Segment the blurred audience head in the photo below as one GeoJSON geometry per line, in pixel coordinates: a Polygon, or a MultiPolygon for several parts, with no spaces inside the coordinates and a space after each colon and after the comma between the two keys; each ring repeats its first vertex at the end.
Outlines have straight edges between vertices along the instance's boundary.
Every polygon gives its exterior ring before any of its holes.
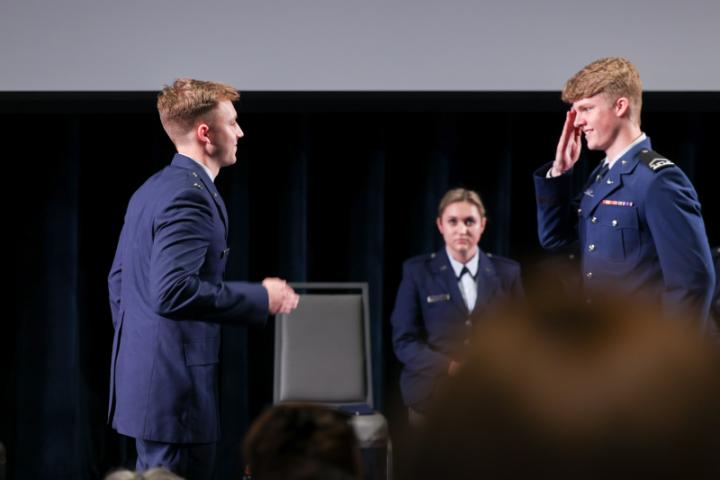
{"type": "Polygon", "coordinates": [[[552,478],[556,479],[667,478],[720,478],[720,364],[717,345],[689,323],[663,317],[659,306],[613,293],[595,297],[592,303],[569,297],[564,290],[537,289],[524,305],[498,315],[478,329],[469,359],[456,377],[452,378],[428,413],[426,426],[409,478],[498,479],[552,478]]]}
{"type": "Polygon", "coordinates": [[[244,443],[244,456],[254,480],[307,480],[316,479],[339,480],[356,480],[361,478],[361,468],[360,451],[354,431],[347,414],[330,408],[307,404],[283,404],[269,408],[252,424],[244,443]]]}

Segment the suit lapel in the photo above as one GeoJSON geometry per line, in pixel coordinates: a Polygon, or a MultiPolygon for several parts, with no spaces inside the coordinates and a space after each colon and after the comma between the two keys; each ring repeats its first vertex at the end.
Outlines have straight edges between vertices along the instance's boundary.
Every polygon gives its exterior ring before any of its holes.
{"type": "Polygon", "coordinates": [[[444,288],[450,295],[451,302],[464,314],[467,315],[468,311],[459,288],[457,279],[448,259],[445,249],[436,253],[432,259],[430,265],[431,272],[436,282],[444,288]]]}
{"type": "Polygon", "coordinates": [[[495,296],[500,286],[500,281],[495,268],[490,258],[482,250],[478,249],[478,254],[479,258],[477,275],[476,279],[477,287],[477,299],[473,311],[477,311],[481,308],[489,304],[495,296]]]}
{"type": "Polygon", "coordinates": [[[175,154],[172,163],[174,165],[191,170],[196,178],[200,179],[206,189],[210,194],[219,211],[225,230],[225,237],[227,240],[228,230],[228,216],[224,202],[217,189],[214,183],[208,176],[202,167],[195,161],[181,154],[175,154]]]}
{"type": "Polygon", "coordinates": [[[596,183],[593,175],[588,183],[584,192],[580,206],[584,216],[590,216],[599,203],[621,187],[623,184],[623,176],[632,172],[639,160],[638,154],[641,150],[650,148],[649,138],[645,140],[636,145],[620,158],[616,162],[603,179],[596,183]]]}

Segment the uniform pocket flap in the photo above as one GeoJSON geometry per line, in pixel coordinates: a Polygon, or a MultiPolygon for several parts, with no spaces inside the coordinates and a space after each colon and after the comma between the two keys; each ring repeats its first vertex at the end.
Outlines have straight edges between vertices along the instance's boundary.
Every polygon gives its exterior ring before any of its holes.
{"type": "Polygon", "coordinates": [[[219,337],[214,338],[209,338],[201,341],[186,343],[184,345],[184,352],[186,364],[188,366],[215,364],[219,362],[219,337]]]}
{"type": "Polygon", "coordinates": [[[612,208],[607,208],[602,211],[602,216],[600,219],[600,224],[614,228],[638,228],[638,218],[636,209],[632,207],[614,207],[612,208]]]}

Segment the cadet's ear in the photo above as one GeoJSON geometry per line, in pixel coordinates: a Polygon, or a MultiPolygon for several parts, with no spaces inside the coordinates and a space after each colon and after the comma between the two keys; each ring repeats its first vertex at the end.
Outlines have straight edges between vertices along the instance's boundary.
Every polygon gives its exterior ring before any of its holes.
{"type": "Polygon", "coordinates": [[[614,108],[617,117],[629,116],[630,101],[625,97],[620,97],[615,101],[614,108]]]}
{"type": "Polygon", "coordinates": [[[443,234],[444,236],[442,221],[441,217],[437,217],[436,220],[436,224],[438,229],[442,236],[443,234]]]}
{"type": "Polygon", "coordinates": [[[206,123],[202,122],[197,124],[195,128],[195,134],[196,138],[200,143],[205,144],[211,143],[209,135],[209,127],[206,123]]]}

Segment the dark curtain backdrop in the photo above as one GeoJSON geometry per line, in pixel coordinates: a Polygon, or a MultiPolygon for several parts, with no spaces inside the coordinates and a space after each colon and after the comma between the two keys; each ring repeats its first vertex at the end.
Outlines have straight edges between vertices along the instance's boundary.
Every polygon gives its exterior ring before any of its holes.
{"type": "MultiPolygon", "coordinates": [[[[442,243],[434,225],[437,202],[446,189],[461,185],[481,191],[489,213],[489,224],[480,245],[486,250],[513,257],[527,267],[543,256],[537,243],[532,171],[553,157],[565,110],[558,93],[283,93],[247,92],[239,103],[240,123],[247,136],[239,144],[237,165],[223,170],[216,181],[229,209],[231,252],[227,278],[258,281],[267,276],[280,276],[292,281],[367,281],[370,287],[376,402],[396,430],[405,421],[397,385],[399,367],[391,351],[389,319],[404,258],[440,249],[442,243]]],[[[112,466],[133,465],[133,445],[105,426],[112,329],[107,298],[106,279],[129,196],[148,176],[168,163],[174,150],[156,118],[153,93],[0,93],[0,126],[4,138],[6,237],[11,237],[13,312],[0,326],[0,439],[8,448],[11,479],[99,479],[112,466]]],[[[657,149],[681,166],[694,183],[702,202],[711,244],[720,244],[718,170],[719,93],[647,93],[642,125],[657,149]]],[[[249,422],[272,401],[273,322],[263,329],[224,328],[221,375],[223,432],[218,461],[219,478],[239,478],[241,463],[238,448],[249,422]]],[[[601,157],[591,153],[577,167],[581,180],[601,157]]]]}

